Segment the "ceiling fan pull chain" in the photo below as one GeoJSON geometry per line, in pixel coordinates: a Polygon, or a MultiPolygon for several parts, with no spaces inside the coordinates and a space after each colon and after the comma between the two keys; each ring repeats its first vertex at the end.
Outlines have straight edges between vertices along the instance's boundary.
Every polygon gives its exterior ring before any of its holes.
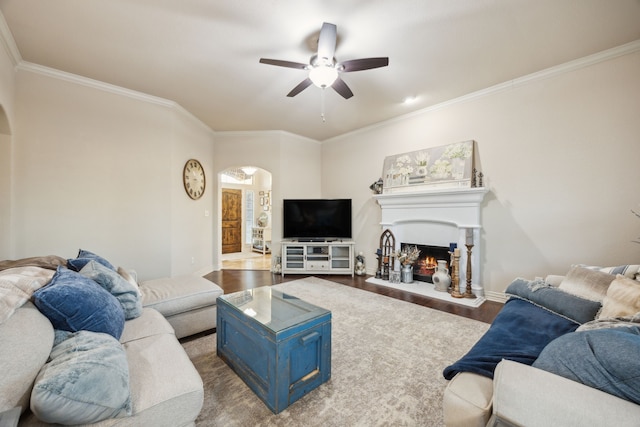
{"type": "Polygon", "coordinates": [[[323,124],[325,121],[326,123],[325,112],[325,88],[322,88],[321,91],[321,116],[323,124]]]}

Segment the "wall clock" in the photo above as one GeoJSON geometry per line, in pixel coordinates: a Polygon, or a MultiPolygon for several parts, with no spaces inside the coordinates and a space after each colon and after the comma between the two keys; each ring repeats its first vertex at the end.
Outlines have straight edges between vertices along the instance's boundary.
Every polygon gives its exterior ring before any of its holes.
{"type": "Polygon", "coordinates": [[[186,163],[183,170],[183,179],[185,191],[191,199],[196,200],[200,198],[204,193],[206,184],[204,170],[200,162],[194,159],[189,159],[186,163]]]}

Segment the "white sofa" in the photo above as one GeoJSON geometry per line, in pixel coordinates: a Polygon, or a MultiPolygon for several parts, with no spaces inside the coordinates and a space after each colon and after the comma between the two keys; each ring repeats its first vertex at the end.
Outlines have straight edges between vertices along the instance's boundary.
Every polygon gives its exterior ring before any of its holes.
{"type": "Polygon", "coordinates": [[[599,426],[626,427],[638,426],[640,418],[640,406],[612,395],[537,368],[506,360],[498,364],[493,383],[493,419],[489,426],[502,420],[514,425],[534,427],[562,426],[569,427],[599,426]]]}
{"type": "MultiPolygon", "coordinates": [[[[214,328],[216,324],[215,300],[223,290],[213,283],[198,277],[185,276],[146,282],[137,293],[141,299],[134,318],[125,321],[119,340],[106,333],[89,332],[113,345],[124,367],[128,395],[127,412],[118,408],[118,415],[87,424],[98,426],[165,426],[170,427],[193,426],[203,404],[203,383],[198,373],[178,340],[178,333],[180,337],[214,328]]],[[[0,425],[39,426],[50,425],[37,418],[33,410],[35,389],[42,394],[41,379],[54,358],[52,351],[62,342],[61,335],[79,336],[78,333],[56,331],[51,320],[34,303],[35,296],[16,300],[16,293],[6,292],[8,288],[25,290],[25,282],[35,291],[45,289],[58,266],[65,266],[67,260],[54,256],[0,262],[0,364],[2,371],[0,378],[0,425]],[[15,308],[6,310],[12,302],[15,308]]],[[[83,399],[65,395],[62,399],[55,397],[60,403],[59,413],[84,412],[83,399]]],[[[80,366],[84,342],[72,341],[79,348],[66,353],[65,357],[80,366]]],[[[87,412],[100,405],[92,400],[87,406],[87,412]]],[[[131,283],[135,276],[122,271],[123,276],[131,283]]],[[[105,381],[100,377],[94,381],[97,388],[105,381]]],[[[101,370],[102,361],[96,360],[94,369],[101,370]]],[[[93,370],[94,360],[87,365],[93,370]]],[[[64,388],[70,382],[61,381],[64,388]]]]}
{"type": "MultiPolygon", "coordinates": [[[[127,321],[120,341],[125,351],[129,372],[129,383],[133,412],[131,416],[109,419],[93,424],[97,426],[192,426],[202,407],[203,401],[203,382],[173,332],[173,328],[158,311],[146,307],[140,317],[127,321]]],[[[0,412],[10,410],[15,407],[21,407],[20,426],[38,426],[47,425],[36,418],[29,409],[31,392],[36,378],[51,352],[55,332],[48,319],[29,302],[20,308],[5,322],[0,325],[0,365],[4,368],[0,381],[0,412]]]]}
{"type": "MultiPolygon", "coordinates": [[[[496,365],[493,379],[473,372],[459,372],[450,380],[444,393],[443,404],[444,420],[447,427],[523,426],[530,427],[556,426],[563,427],[600,426],[623,427],[640,425],[640,405],[581,383],[529,365],[508,360],[503,360],[496,365]]],[[[578,331],[619,326],[626,324],[637,325],[640,300],[639,266],[621,266],[618,271],[612,267],[600,269],[588,268],[595,273],[585,272],[585,266],[574,266],[566,276],[549,276],[544,280],[547,284],[579,297],[601,302],[602,307],[593,320],[580,326],[578,331]],[[607,277],[604,273],[625,273],[607,277]],[[628,301],[621,301],[622,290],[628,301]],[[627,285],[625,289],[619,283],[627,285]]]]}

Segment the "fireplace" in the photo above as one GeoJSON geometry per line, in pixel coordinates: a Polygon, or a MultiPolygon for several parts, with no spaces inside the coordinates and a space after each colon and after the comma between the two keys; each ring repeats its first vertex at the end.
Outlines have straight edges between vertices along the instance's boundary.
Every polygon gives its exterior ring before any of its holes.
{"type": "Polygon", "coordinates": [[[437,264],[437,260],[446,260],[448,265],[450,260],[449,247],[427,245],[411,243],[401,243],[401,248],[405,248],[407,246],[415,246],[421,251],[417,261],[413,265],[413,276],[414,280],[424,282],[433,283],[432,276],[434,274],[437,264]]]}
{"type": "MultiPolygon", "coordinates": [[[[449,245],[454,242],[460,250],[460,270],[458,271],[460,283],[466,283],[467,275],[467,265],[470,264],[472,291],[476,296],[484,296],[484,290],[481,281],[481,264],[483,247],[480,216],[481,204],[489,189],[481,187],[473,188],[437,189],[430,191],[418,191],[405,193],[383,194],[373,195],[381,208],[381,231],[388,229],[395,236],[396,242],[415,242],[428,248],[432,246],[440,247],[442,251],[430,257],[450,261],[449,245]],[[471,258],[468,264],[465,243],[474,244],[471,258]]],[[[426,260],[414,266],[414,280],[432,282],[431,277],[434,269],[432,260],[426,260]],[[425,279],[420,277],[423,264],[424,264],[425,279]]],[[[400,249],[399,243],[396,249],[400,249]]]]}

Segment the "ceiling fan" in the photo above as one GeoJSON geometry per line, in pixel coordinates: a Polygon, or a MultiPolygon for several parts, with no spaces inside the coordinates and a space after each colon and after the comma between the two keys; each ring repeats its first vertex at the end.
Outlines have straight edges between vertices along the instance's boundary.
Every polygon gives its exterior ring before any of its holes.
{"type": "Polygon", "coordinates": [[[309,64],[280,60],[260,58],[260,63],[309,71],[308,77],[291,90],[286,96],[294,97],[312,84],[323,89],[330,86],[339,94],[346,99],[352,98],[353,93],[339,75],[342,73],[372,69],[387,66],[389,62],[388,57],[380,57],[359,59],[337,62],[334,56],[336,45],[337,29],[336,25],[329,23],[323,23],[319,36],[317,53],[310,58],[309,64]]]}

